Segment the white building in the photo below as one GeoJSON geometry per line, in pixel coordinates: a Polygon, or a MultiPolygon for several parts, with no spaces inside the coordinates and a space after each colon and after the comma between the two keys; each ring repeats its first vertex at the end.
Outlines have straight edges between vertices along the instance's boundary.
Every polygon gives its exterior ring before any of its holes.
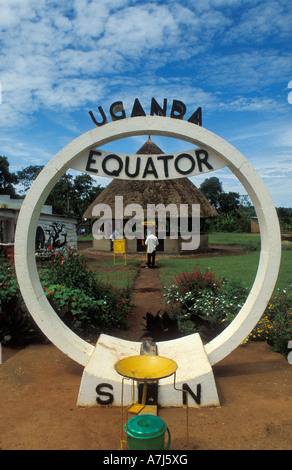
{"type": "MultiPolygon", "coordinates": [[[[50,247],[57,249],[65,246],[77,249],[77,220],[73,218],[61,216],[52,213],[52,206],[44,205],[39,218],[36,236],[36,251],[43,251],[50,247]]],[[[14,246],[14,239],[18,216],[23,200],[21,199],[11,199],[9,195],[0,195],[0,245],[5,247],[14,246]]]]}

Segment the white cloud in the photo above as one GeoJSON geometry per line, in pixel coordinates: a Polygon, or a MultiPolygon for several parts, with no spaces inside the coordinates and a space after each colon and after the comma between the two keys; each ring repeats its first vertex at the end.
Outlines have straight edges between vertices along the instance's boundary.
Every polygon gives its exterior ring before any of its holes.
{"type": "Polygon", "coordinates": [[[277,144],[281,147],[290,147],[291,149],[291,159],[292,157],[292,121],[288,127],[288,125],[281,129],[283,130],[277,134],[277,138],[276,140],[277,144]]]}
{"type": "Polygon", "coordinates": [[[1,11],[0,20],[0,25],[1,29],[6,29],[15,27],[21,19],[25,18],[29,20],[35,19],[36,15],[36,8],[39,2],[35,0],[0,0],[0,13],[1,11]]]}
{"type": "MultiPolygon", "coordinates": [[[[268,85],[287,77],[291,69],[291,62],[289,54],[271,49],[262,53],[258,51],[222,55],[212,52],[217,40],[243,34],[230,12],[238,4],[231,0],[214,0],[207,2],[188,2],[183,6],[176,1],[156,3],[125,0],[107,1],[76,0],[60,4],[53,1],[17,0],[0,0],[0,23],[3,29],[0,38],[3,44],[1,53],[0,78],[3,89],[3,100],[7,104],[0,109],[0,122],[12,124],[23,115],[27,115],[43,108],[68,108],[72,102],[74,108],[112,95],[118,78],[128,94],[129,89],[142,92],[156,83],[163,87],[158,70],[167,65],[178,64],[179,80],[172,73],[167,77],[164,86],[168,96],[175,90],[174,97],[181,93],[189,97],[192,91],[208,106],[224,107],[224,103],[242,110],[256,110],[273,105],[273,100],[265,96],[261,98],[241,97],[241,91],[255,90],[264,83],[268,85]],[[204,88],[203,84],[223,89],[220,83],[234,87],[228,99],[204,88]],[[184,66],[187,75],[182,79],[180,69],[184,66]],[[132,84],[127,88],[128,80],[132,84]],[[8,103],[11,109],[8,115],[8,103]]],[[[274,11],[275,2],[270,1],[264,9],[266,21],[271,14],[276,17],[275,23],[280,24],[279,16],[274,11]]],[[[241,27],[248,21],[250,10],[246,11],[241,27]]],[[[282,31],[287,31],[286,26],[282,24],[282,31]]],[[[244,37],[249,37],[246,30],[244,37]]],[[[262,1],[256,6],[263,5],[262,1]]]]}
{"type": "MultiPolygon", "coordinates": [[[[292,108],[289,102],[292,85],[291,50],[291,0],[186,0],[182,2],[171,0],[70,0],[63,2],[52,0],[0,0],[0,81],[2,89],[2,103],[0,107],[0,134],[11,137],[10,153],[14,142],[18,142],[18,155],[21,160],[29,157],[31,149],[34,157],[46,159],[52,148],[42,154],[39,141],[30,142],[14,135],[18,132],[25,132],[33,139],[35,128],[40,125],[39,117],[45,114],[57,134],[57,151],[59,142],[65,143],[89,125],[84,116],[91,108],[94,112],[100,104],[107,111],[113,101],[122,100],[129,116],[135,97],[139,98],[148,114],[152,96],[162,103],[163,98],[168,98],[168,113],[173,99],[181,99],[187,106],[187,116],[199,106],[203,106],[203,121],[205,126],[205,113],[217,129],[221,129],[256,161],[258,148],[262,147],[262,156],[268,146],[277,152],[277,159],[284,155],[283,149],[291,147],[290,119],[292,108]],[[252,116],[260,116],[264,123],[256,125],[252,116]],[[284,123],[284,116],[288,116],[286,126],[278,123],[279,118],[284,123]]],[[[273,184],[276,165],[267,166],[273,157],[269,152],[261,170],[266,169],[265,178],[273,184]]],[[[7,143],[0,139],[0,154],[10,150],[7,143]]],[[[288,176],[289,168],[281,160],[288,176]]],[[[277,177],[284,180],[283,173],[277,177]]],[[[54,134],[47,134],[48,140],[54,134]]]]}
{"type": "Polygon", "coordinates": [[[269,38],[273,38],[273,42],[277,42],[284,38],[290,37],[291,33],[291,28],[292,14],[290,2],[285,0],[281,1],[269,0],[261,1],[256,5],[243,11],[239,18],[239,22],[235,21],[233,26],[226,35],[226,41],[248,42],[251,41],[258,44],[265,44],[269,38]]]}
{"type": "MultiPolygon", "coordinates": [[[[173,44],[179,29],[175,19],[166,6],[158,6],[151,4],[125,8],[112,13],[109,5],[116,8],[127,5],[127,1],[103,2],[89,2],[85,0],[75,2],[75,9],[70,16],[64,16],[63,8],[49,2],[5,1],[0,2],[0,17],[4,26],[0,39],[3,43],[0,67],[0,79],[3,89],[3,99],[7,104],[0,109],[0,120],[2,124],[11,122],[23,113],[27,115],[44,107],[58,106],[67,108],[70,103],[81,105],[104,95],[104,91],[107,85],[105,75],[112,76],[132,70],[138,57],[144,58],[148,51],[155,49],[162,50],[168,41],[173,44]],[[8,115],[8,103],[11,109],[8,115]]],[[[157,58],[153,57],[152,66],[157,58]]],[[[189,17],[183,21],[191,21],[189,17]]],[[[151,64],[147,61],[147,68],[151,64]]],[[[163,58],[160,64],[167,59],[163,58]]]]}
{"type": "Polygon", "coordinates": [[[25,140],[19,140],[12,137],[14,136],[9,136],[5,137],[0,137],[0,146],[1,150],[0,155],[5,156],[10,155],[11,151],[13,151],[14,160],[10,165],[10,171],[13,172],[17,171],[30,165],[42,165],[46,163],[51,159],[53,155],[46,149],[46,145],[41,146],[37,145],[28,145],[25,140]]]}

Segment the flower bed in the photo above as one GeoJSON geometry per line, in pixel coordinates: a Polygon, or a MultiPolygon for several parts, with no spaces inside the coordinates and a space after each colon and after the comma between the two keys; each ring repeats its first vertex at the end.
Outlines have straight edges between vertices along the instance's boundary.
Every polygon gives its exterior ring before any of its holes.
{"type": "MultiPolygon", "coordinates": [[[[119,289],[111,284],[98,281],[95,274],[86,264],[86,259],[71,249],[56,253],[44,260],[39,271],[40,281],[49,301],[65,324],[82,336],[92,335],[96,337],[101,333],[112,328],[121,328],[126,326],[128,315],[130,311],[130,292],[129,288],[119,289]]],[[[0,267],[0,342],[15,345],[29,342],[40,337],[41,333],[31,317],[24,304],[18,285],[13,266],[2,263],[0,267]]]]}
{"type": "MultiPolygon", "coordinates": [[[[248,290],[242,284],[219,277],[209,270],[202,272],[196,267],[191,273],[186,272],[177,276],[172,284],[164,289],[165,300],[170,310],[172,319],[176,320],[180,333],[185,335],[197,332],[205,339],[209,339],[223,329],[231,322],[241,309],[248,295],[248,290]]],[[[251,340],[264,340],[276,351],[286,355],[288,342],[292,339],[292,296],[291,289],[278,292],[270,301],[262,317],[254,329],[244,342],[251,340]]]]}
{"type": "MultiPolygon", "coordinates": [[[[273,350],[286,356],[288,352],[287,346],[288,342],[292,340],[292,291],[290,286],[290,289],[278,290],[276,294],[271,298],[263,315],[255,327],[245,340],[244,343],[250,340],[261,340],[266,342],[272,346],[273,350]]],[[[228,313],[225,320],[228,325],[233,319],[235,315],[228,313]]]]}

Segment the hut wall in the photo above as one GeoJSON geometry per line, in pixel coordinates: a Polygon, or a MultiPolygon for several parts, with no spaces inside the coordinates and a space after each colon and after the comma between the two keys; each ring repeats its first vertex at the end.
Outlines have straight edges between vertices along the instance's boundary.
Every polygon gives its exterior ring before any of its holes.
{"type": "Polygon", "coordinates": [[[251,233],[260,233],[258,218],[254,217],[252,217],[251,220],[251,233]]]}
{"type": "Polygon", "coordinates": [[[201,233],[200,238],[200,244],[198,249],[201,250],[208,250],[209,248],[209,239],[208,235],[204,234],[203,236],[201,233]]]}
{"type": "Polygon", "coordinates": [[[166,238],[164,241],[164,252],[167,253],[179,253],[180,251],[180,247],[181,243],[180,239],[172,239],[168,237],[166,237],[166,238]]]}
{"type": "MultiPolygon", "coordinates": [[[[112,243],[110,239],[107,239],[103,238],[100,240],[93,238],[93,249],[100,251],[103,251],[108,252],[112,251],[112,243]]],[[[126,239],[126,252],[129,253],[136,253],[137,251],[137,240],[136,238],[132,240],[126,239]]]]}
{"type": "Polygon", "coordinates": [[[99,240],[98,240],[94,238],[93,239],[93,249],[100,251],[106,251],[110,252],[111,250],[111,241],[112,240],[103,238],[99,240]]]}
{"type": "Polygon", "coordinates": [[[207,251],[209,248],[209,239],[208,235],[205,235],[201,234],[200,236],[200,240],[199,247],[195,250],[182,250],[181,245],[183,243],[188,242],[188,240],[183,240],[181,237],[179,240],[179,249],[178,251],[182,254],[194,253],[202,251],[207,251]]]}
{"type": "MultiPolygon", "coordinates": [[[[181,243],[187,241],[180,238],[176,239],[170,239],[168,236],[164,241],[164,248],[162,252],[169,253],[178,253],[187,254],[189,251],[181,251],[181,243]]],[[[104,238],[100,240],[93,239],[93,249],[100,251],[111,252],[111,240],[104,238]]],[[[126,239],[126,253],[137,253],[137,239],[135,238],[132,240],[126,239]]],[[[209,246],[208,245],[208,235],[200,235],[200,243],[199,247],[195,252],[204,250],[208,250],[209,246]]]]}
{"type": "Polygon", "coordinates": [[[137,238],[135,238],[132,240],[126,239],[126,249],[127,253],[136,253],[137,251],[137,238]]]}

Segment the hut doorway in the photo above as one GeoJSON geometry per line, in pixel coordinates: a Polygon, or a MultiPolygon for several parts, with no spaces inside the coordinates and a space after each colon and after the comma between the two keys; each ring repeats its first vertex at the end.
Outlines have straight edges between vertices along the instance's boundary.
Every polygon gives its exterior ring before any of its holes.
{"type": "MultiPolygon", "coordinates": [[[[151,222],[145,221],[141,223],[141,232],[143,229],[144,233],[144,237],[137,238],[137,252],[145,252],[146,254],[147,248],[145,242],[150,230],[154,230],[155,235],[157,236],[157,226],[156,222],[151,222]]],[[[156,249],[157,252],[163,252],[164,250],[164,240],[163,238],[159,238],[159,244],[156,249]]]]}

